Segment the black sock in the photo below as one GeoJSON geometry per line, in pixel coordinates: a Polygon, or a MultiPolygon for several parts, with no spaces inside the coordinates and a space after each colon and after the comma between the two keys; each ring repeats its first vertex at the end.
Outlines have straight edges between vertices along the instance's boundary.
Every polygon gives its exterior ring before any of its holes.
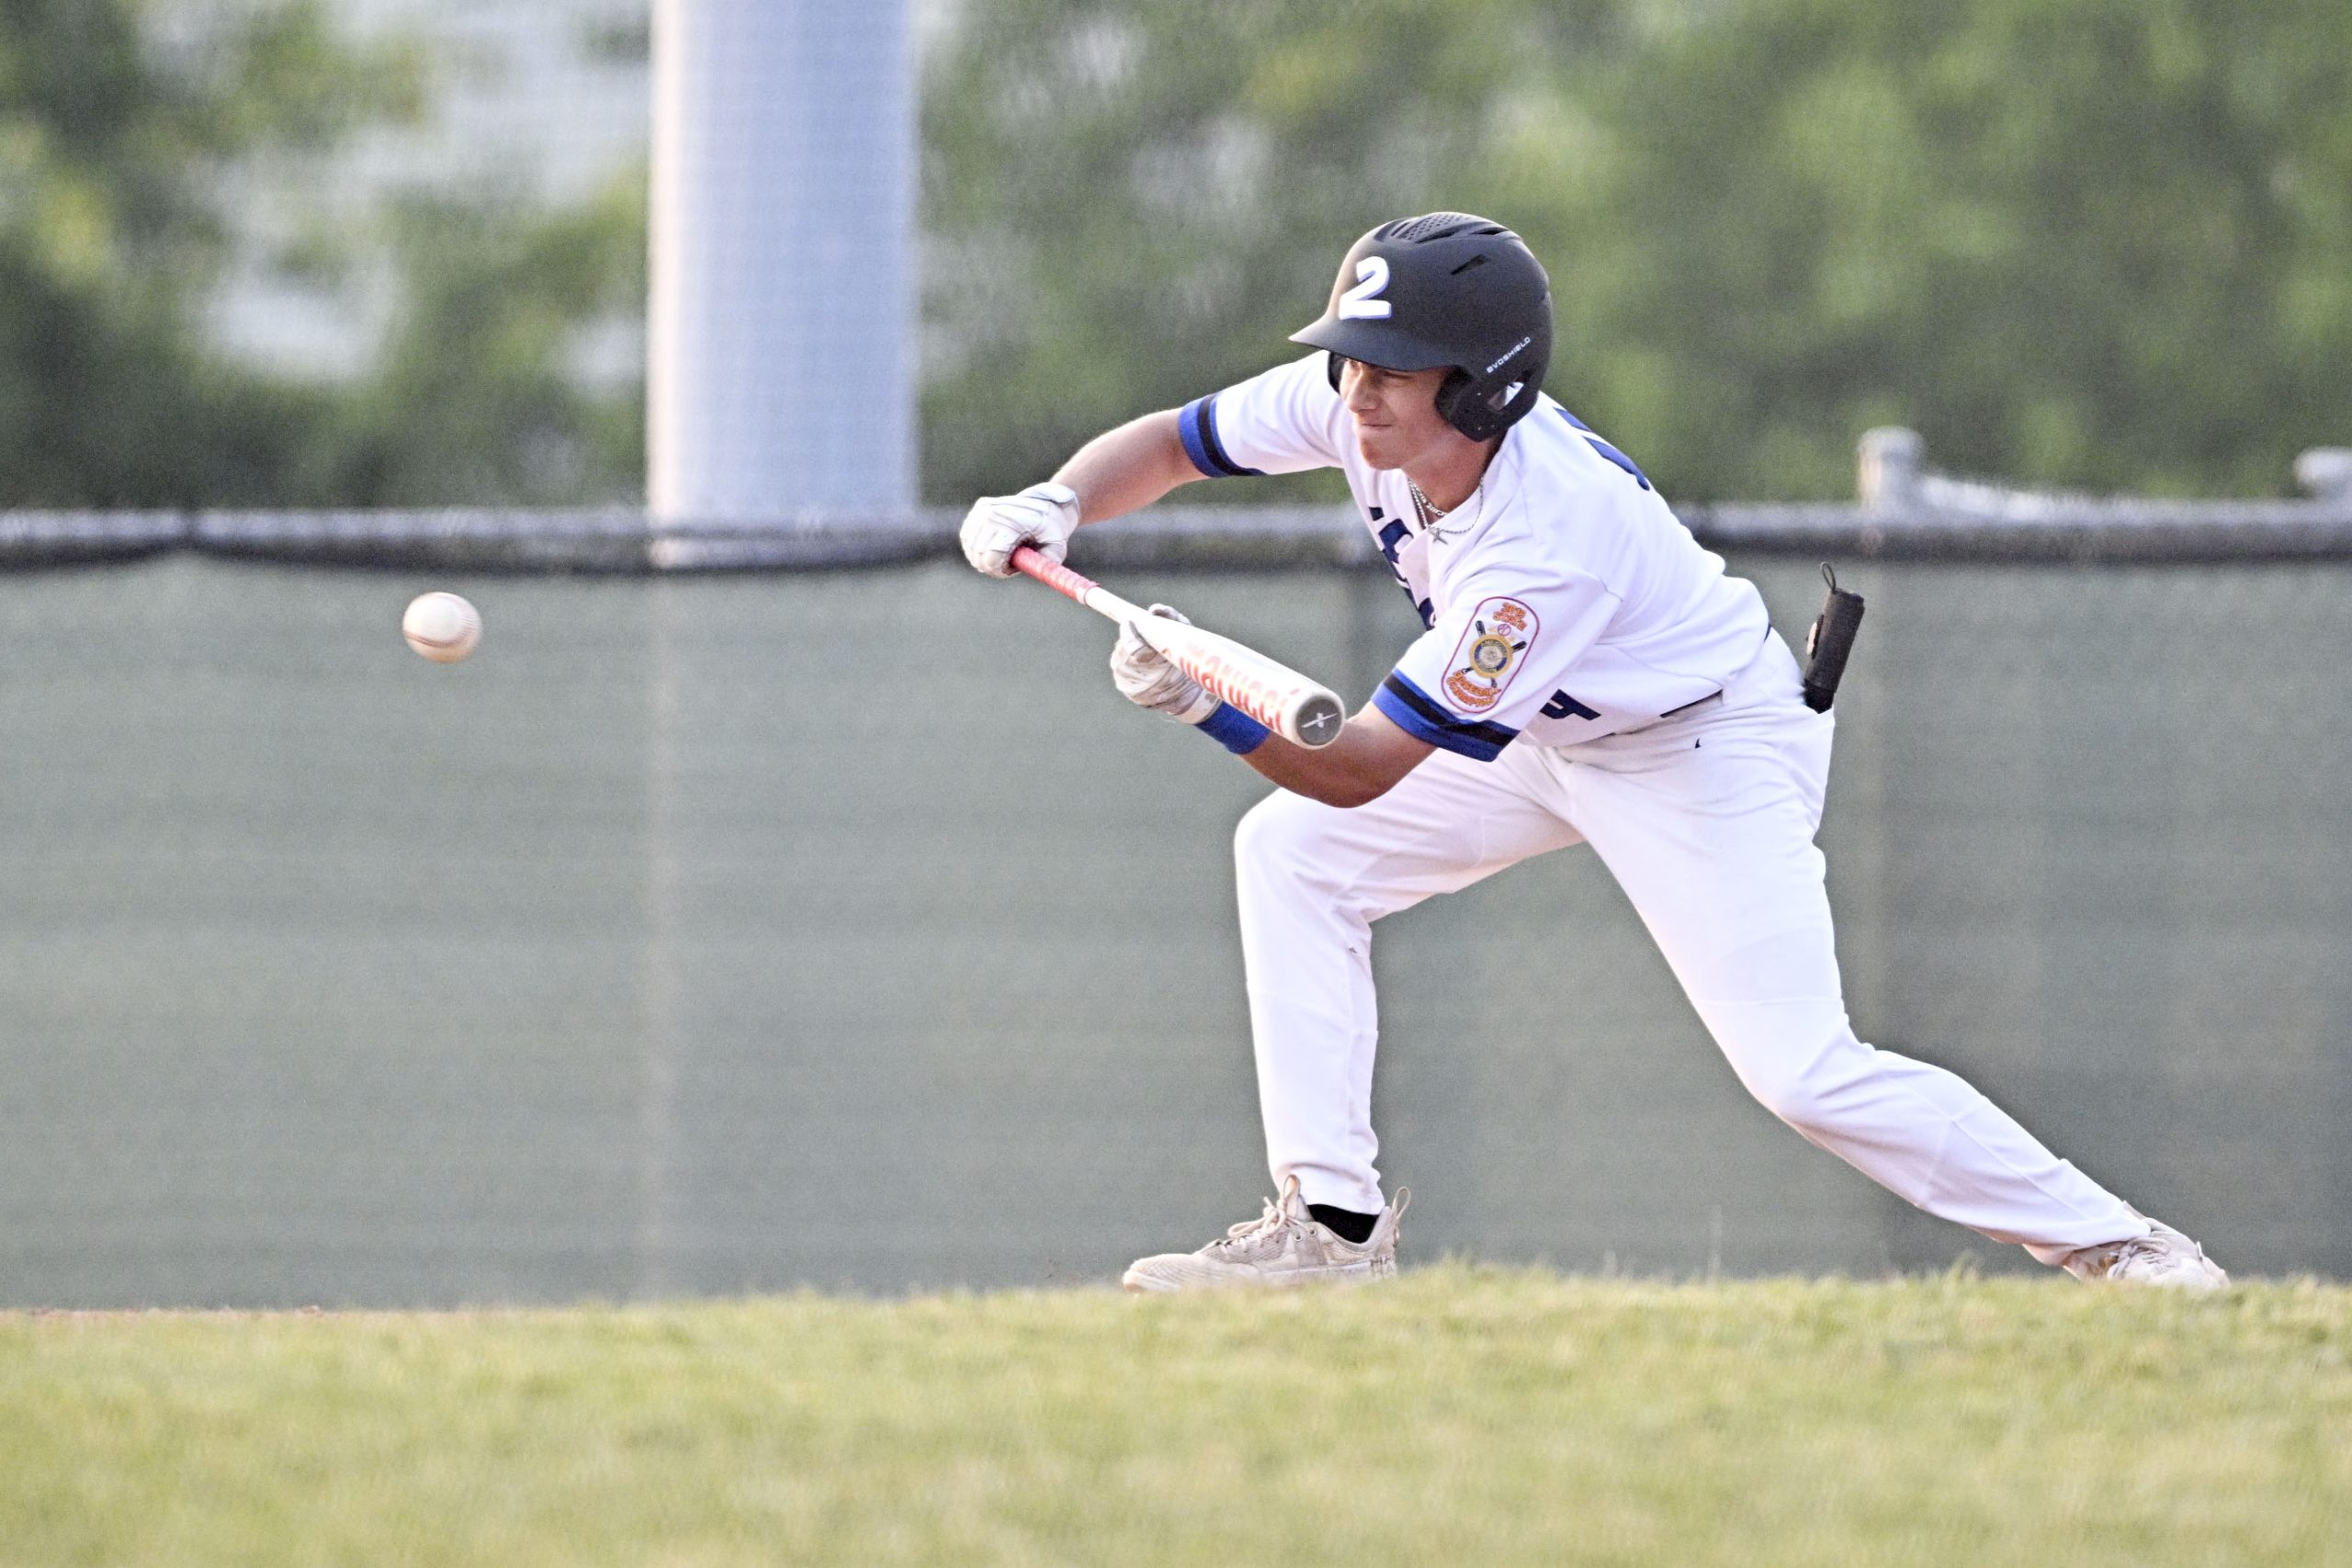
{"type": "Polygon", "coordinates": [[[1369,1239],[1380,1216],[1350,1211],[1325,1204],[1309,1204],[1308,1211],[1313,1219],[1351,1244],[1361,1245],[1369,1239]]]}

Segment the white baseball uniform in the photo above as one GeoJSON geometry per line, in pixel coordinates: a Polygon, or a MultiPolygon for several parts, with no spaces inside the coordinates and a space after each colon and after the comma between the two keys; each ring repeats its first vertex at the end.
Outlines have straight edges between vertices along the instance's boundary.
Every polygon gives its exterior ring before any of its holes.
{"type": "Polygon", "coordinates": [[[1835,724],[1802,704],[1799,670],[1754,589],[1697,543],[1632,462],[1547,397],[1506,434],[1475,496],[1424,530],[1402,473],[1368,468],[1319,351],[1184,407],[1179,427],[1194,465],[1214,478],[1337,466],[1425,627],[1372,699],[1394,723],[1440,749],[1377,802],[1346,810],[1279,791],[1247,814],[1237,837],[1240,917],[1264,1124],[1275,1181],[1295,1173],[1306,1201],[1369,1213],[1382,1206],[1370,1110],[1376,1030],[1369,928],[1377,919],[1551,849],[1589,842],[1625,891],[1710,1032],[1750,1091],[1799,1132],[1917,1205],[2054,1262],[2076,1248],[2147,1234],[2147,1223],[1952,1073],[1859,1042],[1843,1004],[1817,830],[1835,724]]]}

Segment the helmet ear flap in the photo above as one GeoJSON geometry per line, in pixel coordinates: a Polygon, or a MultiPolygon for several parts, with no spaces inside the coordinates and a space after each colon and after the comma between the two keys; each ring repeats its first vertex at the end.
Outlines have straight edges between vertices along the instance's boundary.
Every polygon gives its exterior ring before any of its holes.
{"type": "Polygon", "coordinates": [[[1476,379],[1467,372],[1457,368],[1450,373],[1438,390],[1435,400],[1436,412],[1456,431],[1470,440],[1483,441],[1500,435],[1513,422],[1517,412],[1510,406],[1514,400],[1505,399],[1499,407],[1475,394],[1476,379]]]}
{"type": "Polygon", "coordinates": [[[1484,440],[1489,432],[1482,432],[1475,427],[1480,423],[1478,416],[1482,412],[1469,396],[1474,379],[1467,372],[1455,367],[1443,380],[1435,396],[1435,408],[1440,416],[1464,436],[1474,440],[1484,440]]]}
{"type": "Polygon", "coordinates": [[[1477,395],[1477,381],[1468,373],[1456,368],[1441,386],[1434,400],[1437,412],[1462,435],[1477,442],[1498,437],[1516,423],[1541,392],[1533,382],[1516,382],[1483,396],[1477,395]]]}

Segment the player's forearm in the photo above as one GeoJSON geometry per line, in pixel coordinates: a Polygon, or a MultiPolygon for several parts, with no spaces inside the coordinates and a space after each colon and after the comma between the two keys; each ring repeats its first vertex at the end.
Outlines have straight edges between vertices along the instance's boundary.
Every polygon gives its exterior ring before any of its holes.
{"type": "Polygon", "coordinates": [[[1096,523],[1148,506],[1179,486],[1203,477],[1184,451],[1175,411],[1164,411],[1141,417],[1095,437],[1072,456],[1052,478],[1080,495],[1082,523],[1096,523]]]}
{"type": "Polygon", "coordinates": [[[1407,734],[1369,704],[1347,722],[1338,739],[1325,747],[1309,749],[1272,734],[1243,758],[1261,774],[1280,786],[1328,805],[1349,809],[1380,798],[1434,750],[1407,734]]]}

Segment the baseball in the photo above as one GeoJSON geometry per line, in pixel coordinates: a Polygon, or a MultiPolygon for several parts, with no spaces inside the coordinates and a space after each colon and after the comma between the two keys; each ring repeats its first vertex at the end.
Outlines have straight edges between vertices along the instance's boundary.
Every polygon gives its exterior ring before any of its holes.
{"type": "Polygon", "coordinates": [[[408,604],[401,622],[402,633],[410,647],[423,658],[440,663],[452,663],[464,660],[474,651],[480,641],[482,625],[479,611],[466,598],[446,592],[430,592],[418,596],[408,604]]]}

